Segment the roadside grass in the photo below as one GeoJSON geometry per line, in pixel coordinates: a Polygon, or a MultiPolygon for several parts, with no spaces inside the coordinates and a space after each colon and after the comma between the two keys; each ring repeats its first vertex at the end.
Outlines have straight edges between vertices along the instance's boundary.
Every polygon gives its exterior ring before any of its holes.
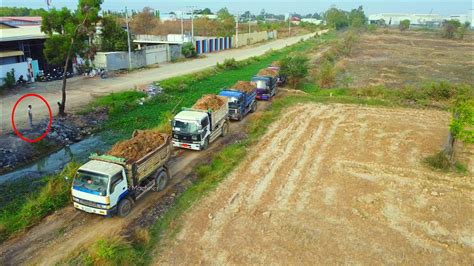
{"type": "Polygon", "coordinates": [[[37,193],[30,195],[23,203],[13,206],[16,208],[9,208],[3,209],[0,213],[0,241],[3,241],[16,233],[20,232],[39,222],[47,215],[69,204],[71,196],[70,193],[71,180],[65,180],[64,176],[72,177],[79,166],[78,163],[72,162],[65,167],[62,172],[56,175],[49,177],[47,182],[43,188],[37,193]]]}

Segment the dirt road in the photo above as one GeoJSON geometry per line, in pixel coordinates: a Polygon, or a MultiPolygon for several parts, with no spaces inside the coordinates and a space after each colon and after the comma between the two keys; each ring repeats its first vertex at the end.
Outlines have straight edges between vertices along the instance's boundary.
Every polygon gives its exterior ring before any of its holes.
{"type": "MultiPolygon", "coordinates": [[[[166,63],[161,65],[157,68],[138,71],[106,79],[77,77],[68,80],[67,91],[67,105],[68,111],[74,111],[79,109],[91,101],[96,97],[110,94],[112,92],[116,92],[131,89],[157,81],[172,77],[191,73],[211,67],[216,65],[217,62],[222,63],[225,59],[232,58],[239,60],[261,55],[271,49],[280,49],[296,43],[302,39],[306,39],[314,35],[314,33],[306,35],[280,39],[259,45],[238,49],[230,50],[212,54],[206,54],[206,58],[176,63],[166,63]]],[[[12,95],[0,96],[0,133],[13,129],[10,122],[11,113],[15,103],[24,93],[37,93],[44,97],[51,106],[55,115],[57,112],[57,106],[56,102],[61,99],[61,82],[59,81],[44,83],[35,83],[36,88],[24,89],[16,92],[12,95]]],[[[30,97],[20,103],[17,109],[15,123],[20,127],[25,127],[28,117],[25,110],[31,103],[35,108],[35,119],[46,118],[48,113],[44,104],[40,100],[30,97]]]]}
{"type": "Polygon", "coordinates": [[[291,265],[348,264],[453,264],[473,265],[474,261],[473,215],[474,181],[472,176],[461,177],[429,170],[422,163],[423,157],[436,153],[442,145],[448,130],[449,113],[439,111],[405,109],[371,108],[358,106],[305,104],[292,108],[274,124],[236,170],[212,193],[189,211],[183,218],[182,228],[176,238],[165,243],[155,253],[157,264],[287,264],[291,265]]]}
{"type": "MultiPolygon", "coordinates": [[[[206,151],[199,152],[176,149],[169,163],[173,177],[171,185],[163,192],[150,192],[139,201],[130,215],[125,218],[114,217],[108,218],[77,211],[71,206],[66,207],[47,217],[38,225],[32,228],[27,232],[0,245],[0,265],[17,265],[21,264],[36,265],[53,265],[82,247],[90,245],[99,239],[113,236],[134,230],[143,226],[144,221],[149,222],[154,222],[156,207],[160,208],[164,197],[169,198],[183,182],[188,182],[196,166],[209,161],[212,154],[223,148],[226,144],[235,142],[245,137],[245,128],[249,120],[247,119],[231,124],[229,135],[212,143],[206,151]]],[[[257,115],[269,106],[270,102],[258,102],[258,111],[250,116],[257,115]]]]}

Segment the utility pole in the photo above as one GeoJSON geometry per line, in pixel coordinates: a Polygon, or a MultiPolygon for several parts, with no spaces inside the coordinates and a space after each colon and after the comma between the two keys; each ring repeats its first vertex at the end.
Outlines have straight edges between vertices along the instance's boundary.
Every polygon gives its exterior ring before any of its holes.
{"type": "Polygon", "coordinates": [[[187,6],[188,10],[191,9],[191,34],[192,40],[191,40],[194,44],[194,16],[195,6],[187,6]]]}
{"type": "Polygon", "coordinates": [[[183,18],[184,14],[184,11],[181,11],[181,30],[182,42],[184,42],[184,22],[183,18]]]}
{"type": "Polygon", "coordinates": [[[249,11],[248,18],[248,32],[250,35],[251,31],[250,18],[250,13],[249,11]]]}
{"type": "Polygon", "coordinates": [[[128,11],[126,6],[125,8],[126,22],[127,36],[128,48],[128,52],[129,70],[133,69],[132,68],[131,55],[131,48],[130,33],[129,26],[128,15],[128,11]]]}
{"type": "Polygon", "coordinates": [[[289,12],[288,21],[288,26],[289,28],[288,27],[289,36],[291,36],[291,15],[289,12]]]}
{"type": "Polygon", "coordinates": [[[238,37],[239,23],[239,19],[240,13],[237,13],[236,26],[236,48],[238,48],[238,37]]]}

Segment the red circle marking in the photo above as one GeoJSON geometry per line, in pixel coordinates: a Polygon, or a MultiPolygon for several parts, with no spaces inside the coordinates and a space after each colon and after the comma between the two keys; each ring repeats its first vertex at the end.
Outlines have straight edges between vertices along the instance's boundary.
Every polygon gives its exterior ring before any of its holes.
{"type": "Polygon", "coordinates": [[[38,94],[33,93],[29,93],[22,96],[22,97],[18,99],[13,108],[12,113],[11,120],[13,129],[16,134],[17,135],[23,140],[27,142],[32,143],[37,142],[41,140],[50,132],[53,118],[51,108],[49,104],[46,100],[45,98],[38,94]],[[15,117],[15,111],[18,105],[23,99],[27,98],[28,97],[36,97],[43,101],[47,107],[49,114],[49,122],[46,131],[39,137],[35,139],[30,139],[25,137],[17,130],[14,119],[15,117]]]}

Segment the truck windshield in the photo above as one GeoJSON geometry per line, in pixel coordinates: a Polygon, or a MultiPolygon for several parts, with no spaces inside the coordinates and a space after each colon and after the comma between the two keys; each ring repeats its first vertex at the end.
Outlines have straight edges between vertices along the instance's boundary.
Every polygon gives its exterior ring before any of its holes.
{"type": "Polygon", "coordinates": [[[191,134],[196,134],[198,131],[198,124],[194,122],[190,122],[184,121],[174,120],[173,126],[173,130],[174,130],[180,133],[191,134]]]}
{"type": "Polygon", "coordinates": [[[230,108],[237,108],[239,104],[239,99],[235,97],[228,97],[228,104],[230,108]]]}
{"type": "Polygon", "coordinates": [[[98,174],[84,171],[78,171],[73,184],[74,187],[78,187],[78,189],[83,189],[90,193],[96,194],[98,195],[105,196],[107,191],[108,180],[108,176],[98,174]]]}
{"type": "Polygon", "coordinates": [[[257,86],[257,88],[262,89],[267,89],[267,82],[265,80],[255,79],[256,80],[252,80],[252,82],[255,82],[257,86]]]}

